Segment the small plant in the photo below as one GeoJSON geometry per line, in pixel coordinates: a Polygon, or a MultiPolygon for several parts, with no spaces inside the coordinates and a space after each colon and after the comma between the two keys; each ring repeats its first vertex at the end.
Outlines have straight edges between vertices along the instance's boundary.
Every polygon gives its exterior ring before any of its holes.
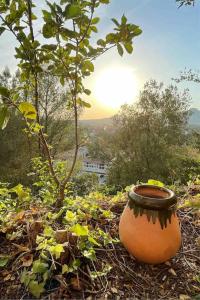
{"type": "MultiPolygon", "coordinates": [[[[21,276],[21,281],[27,288],[32,295],[39,298],[55,275],[59,274],[66,280],[70,282],[89,264],[91,270],[88,275],[94,280],[106,275],[111,269],[111,267],[102,263],[100,268],[95,268],[96,254],[99,248],[107,248],[110,244],[119,242],[117,238],[112,238],[110,234],[104,231],[103,226],[104,221],[112,220],[115,216],[110,210],[102,209],[102,201],[98,198],[103,194],[93,193],[86,197],[66,198],[63,207],[60,212],[55,213],[49,212],[43,215],[43,230],[36,238],[36,249],[34,255],[35,258],[29,267],[24,269],[21,276]],[[94,219],[102,224],[102,229],[98,226],[94,228],[94,219]],[[59,217],[59,223],[55,222],[59,217]],[[57,227],[59,224],[60,228],[57,227]]],[[[111,203],[107,202],[110,207],[111,203]]],[[[110,199],[105,197],[107,201],[110,199]]]]}

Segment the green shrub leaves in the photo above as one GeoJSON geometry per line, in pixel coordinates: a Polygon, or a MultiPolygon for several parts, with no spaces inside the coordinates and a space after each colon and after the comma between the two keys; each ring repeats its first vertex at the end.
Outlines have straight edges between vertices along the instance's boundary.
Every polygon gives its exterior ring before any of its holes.
{"type": "Polygon", "coordinates": [[[20,103],[18,107],[20,111],[24,116],[25,118],[34,120],[35,118],[36,120],[36,116],[37,116],[35,107],[30,103],[28,102],[24,102],[20,103]]]}
{"type": "Polygon", "coordinates": [[[0,106],[0,129],[4,129],[6,127],[10,117],[10,114],[7,106],[0,106]]]}

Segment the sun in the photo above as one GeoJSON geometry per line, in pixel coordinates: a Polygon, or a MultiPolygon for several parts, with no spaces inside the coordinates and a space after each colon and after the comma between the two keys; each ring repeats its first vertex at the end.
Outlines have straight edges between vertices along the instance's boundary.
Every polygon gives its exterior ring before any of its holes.
{"type": "Polygon", "coordinates": [[[138,92],[138,88],[137,81],[135,77],[134,70],[128,67],[111,67],[103,70],[97,77],[95,82],[94,91],[94,96],[97,101],[102,104],[112,109],[118,109],[121,105],[126,103],[129,104],[133,102],[138,92]]]}

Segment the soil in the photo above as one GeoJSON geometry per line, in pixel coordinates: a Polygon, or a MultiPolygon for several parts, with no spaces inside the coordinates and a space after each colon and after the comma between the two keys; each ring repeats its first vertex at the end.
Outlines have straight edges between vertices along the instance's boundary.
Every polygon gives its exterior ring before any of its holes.
{"type": "MultiPolygon", "coordinates": [[[[175,257],[165,263],[158,265],[148,265],[137,261],[125,250],[121,243],[115,243],[105,249],[98,249],[95,265],[87,262],[80,271],[77,277],[72,277],[67,279],[61,275],[55,275],[55,278],[45,287],[47,292],[41,299],[85,299],[89,300],[94,299],[172,299],[186,300],[191,299],[200,300],[200,215],[191,209],[182,209],[177,212],[181,221],[182,239],[182,247],[175,257]],[[89,270],[95,267],[98,271],[98,264],[104,262],[112,267],[109,273],[94,280],[89,277],[89,270]]],[[[23,269],[18,263],[21,255],[26,251],[26,237],[16,244],[15,241],[7,240],[5,234],[1,232],[0,237],[1,253],[11,254],[14,258],[7,268],[0,269],[0,299],[33,299],[19,279],[23,269]]],[[[113,237],[118,237],[118,228],[119,218],[124,206],[124,203],[112,206],[112,211],[116,213],[117,218],[102,225],[105,231],[110,232],[113,237]]]]}

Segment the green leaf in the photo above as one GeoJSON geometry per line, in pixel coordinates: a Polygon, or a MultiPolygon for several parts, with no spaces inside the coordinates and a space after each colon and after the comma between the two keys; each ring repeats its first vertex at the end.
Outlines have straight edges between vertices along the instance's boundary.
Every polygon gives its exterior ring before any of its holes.
{"type": "Polygon", "coordinates": [[[56,50],[57,46],[58,45],[52,44],[45,44],[41,47],[46,50],[56,50]]]}
{"type": "Polygon", "coordinates": [[[131,54],[133,50],[133,46],[129,43],[125,43],[124,46],[126,50],[129,54],[131,54]]]}
{"type": "Polygon", "coordinates": [[[90,272],[90,275],[92,279],[102,276],[104,276],[108,274],[112,268],[112,266],[108,264],[106,264],[103,269],[102,271],[94,271],[90,272]]]}
{"type": "Polygon", "coordinates": [[[120,26],[119,22],[114,18],[110,19],[112,20],[114,24],[118,27],[120,26]]]}
{"type": "Polygon", "coordinates": [[[37,49],[40,45],[39,41],[35,40],[32,45],[34,49],[37,49]]]}
{"type": "Polygon", "coordinates": [[[83,62],[82,67],[83,71],[89,70],[91,72],[95,71],[94,70],[94,66],[92,62],[88,60],[87,60],[83,62]]]}
{"type": "Polygon", "coordinates": [[[66,28],[62,28],[61,30],[61,34],[62,38],[67,40],[69,38],[76,38],[78,35],[78,33],[72,30],[70,30],[66,28]]]}
{"type": "Polygon", "coordinates": [[[32,21],[33,20],[37,20],[37,16],[36,15],[32,13],[31,16],[32,21]]]}
{"type": "Polygon", "coordinates": [[[51,21],[51,17],[52,17],[51,13],[45,10],[42,10],[43,16],[44,21],[46,22],[51,21]]]}
{"type": "Polygon", "coordinates": [[[33,262],[32,272],[34,273],[38,273],[42,274],[46,272],[49,267],[47,263],[45,263],[40,260],[37,260],[33,262]]]}
{"type": "Polygon", "coordinates": [[[6,128],[4,127],[6,127],[10,117],[10,114],[7,107],[6,106],[2,106],[1,108],[0,106],[0,127],[2,130],[6,128]]]}
{"type": "Polygon", "coordinates": [[[81,11],[82,12],[80,7],[78,6],[80,5],[70,4],[68,5],[67,5],[64,12],[64,17],[65,15],[66,19],[72,19],[77,17],[81,15],[81,11]]]}
{"type": "Polygon", "coordinates": [[[51,246],[49,249],[49,250],[53,256],[54,255],[56,258],[56,259],[60,258],[61,253],[64,252],[64,249],[62,244],[58,244],[54,246],[51,246]]]}
{"type": "Polygon", "coordinates": [[[142,28],[141,30],[138,26],[136,29],[135,28],[133,32],[134,36],[137,36],[141,34],[142,32],[142,28]]]}
{"type": "Polygon", "coordinates": [[[124,14],[121,19],[122,26],[123,25],[125,25],[127,21],[127,19],[124,14]]]}
{"type": "Polygon", "coordinates": [[[115,43],[116,41],[116,34],[112,33],[110,33],[106,35],[106,41],[111,43],[115,43]]]}
{"type": "Polygon", "coordinates": [[[118,43],[117,45],[117,49],[120,56],[123,56],[123,50],[122,46],[118,43]]]}
{"type": "Polygon", "coordinates": [[[88,236],[89,232],[88,226],[83,226],[79,224],[74,225],[72,228],[71,226],[71,231],[77,235],[78,236],[88,236]]]}
{"type": "Polygon", "coordinates": [[[41,294],[45,291],[44,288],[44,283],[38,283],[37,281],[33,280],[32,279],[29,283],[28,288],[31,294],[37,298],[39,298],[41,294]]]}
{"type": "Polygon", "coordinates": [[[54,236],[54,232],[55,233],[53,229],[51,228],[53,227],[47,226],[44,228],[44,230],[43,234],[48,237],[50,237],[54,236]]]}
{"type": "Polygon", "coordinates": [[[43,32],[43,36],[48,39],[49,38],[53,37],[55,34],[55,28],[56,27],[52,26],[52,22],[47,22],[49,23],[44,24],[42,31],[43,32]]]}
{"type": "Polygon", "coordinates": [[[97,42],[97,45],[104,47],[105,47],[106,43],[103,39],[99,39],[97,42]]]}
{"type": "Polygon", "coordinates": [[[100,3],[106,4],[110,4],[109,3],[110,0],[100,0],[100,3]]]}
{"type": "Polygon", "coordinates": [[[149,179],[147,183],[147,184],[152,185],[157,185],[155,186],[163,187],[164,185],[161,181],[153,180],[154,179],[149,179]]]}
{"type": "Polygon", "coordinates": [[[30,281],[30,280],[35,279],[36,275],[35,277],[35,274],[31,274],[30,276],[30,272],[28,272],[25,268],[21,274],[20,278],[20,282],[22,283],[27,287],[30,281]]]}
{"type": "Polygon", "coordinates": [[[93,237],[89,236],[88,239],[92,244],[99,246],[100,246],[102,245],[98,243],[93,237]]]}
{"type": "Polygon", "coordinates": [[[68,265],[64,264],[63,266],[62,264],[62,274],[67,273],[69,272],[69,268],[68,265]]]}
{"type": "Polygon", "coordinates": [[[65,83],[65,79],[64,76],[61,76],[60,78],[60,82],[63,87],[65,83]]]}
{"type": "Polygon", "coordinates": [[[0,267],[2,267],[6,266],[10,258],[9,256],[3,256],[1,257],[0,258],[0,267]]]}
{"type": "Polygon", "coordinates": [[[14,192],[15,192],[19,198],[19,200],[24,200],[28,199],[30,195],[29,194],[27,190],[23,188],[23,185],[19,184],[18,185],[14,187],[9,191],[14,192]]]}
{"type": "Polygon", "coordinates": [[[99,17],[95,17],[94,19],[93,17],[91,24],[97,24],[100,20],[100,18],[99,17]]]}
{"type": "Polygon", "coordinates": [[[91,93],[92,92],[88,89],[84,89],[84,93],[87,95],[90,95],[91,93]]]}
{"type": "Polygon", "coordinates": [[[1,25],[0,30],[0,35],[5,31],[5,27],[2,27],[1,25]]]}
{"type": "Polygon", "coordinates": [[[77,104],[79,104],[79,105],[87,108],[91,108],[91,104],[79,98],[78,100],[77,98],[77,104]]]}
{"type": "Polygon", "coordinates": [[[97,33],[98,31],[96,26],[90,26],[90,28],[93,32],[97,33]]]}
{"type": "Polygon", "coordinates": [[[24,102],[20,103],[18,107],[20,111],[26,118],[31,119],[36,119],[37,114],[36,111],[35,107],[30,103],[28,102],[24,102]]]}
{"type": "Polygon", "coordinates": [[[6,87],[2,86],[0,86],[0,95],[2,95],[4,97],[9,98],[10,93],[8,89],[6,87]]]}
{"type": "Polygon", "coordinates": [[[95,250],[93,248],[89,248],[91,249],[85,250],[83,251],[83,255],[89,259],[94,260],[95,258],[95,250]]]}
{"type": "Polygon", "coordinates": [[[76,218],[76,213],[73,212],[69,210],[66,212],[66,216],[65,217],[68,222],[72,222],[76,221],[77,217],[76,218]]]}

